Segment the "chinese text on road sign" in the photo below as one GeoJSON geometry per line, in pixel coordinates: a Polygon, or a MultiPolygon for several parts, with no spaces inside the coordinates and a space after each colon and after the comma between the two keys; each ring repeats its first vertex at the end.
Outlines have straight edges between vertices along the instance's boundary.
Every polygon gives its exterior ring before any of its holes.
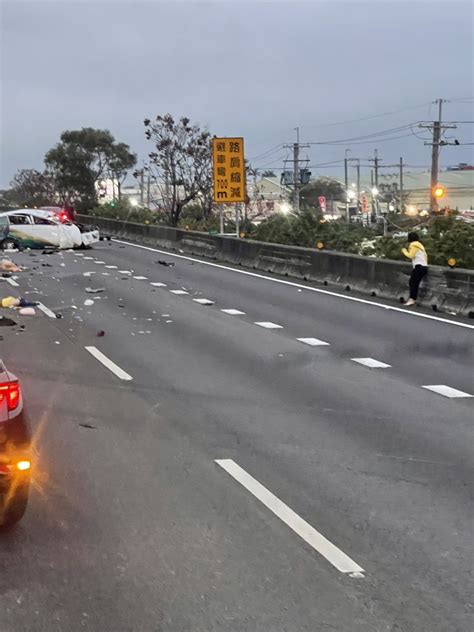
{"type": "Polygon", "coordinates": [[[243,202],[245,199],[245,178],[244,145],[243,138],[213,138],[213,177],[214,199],[214,203],[228,203],[243,202]]]}

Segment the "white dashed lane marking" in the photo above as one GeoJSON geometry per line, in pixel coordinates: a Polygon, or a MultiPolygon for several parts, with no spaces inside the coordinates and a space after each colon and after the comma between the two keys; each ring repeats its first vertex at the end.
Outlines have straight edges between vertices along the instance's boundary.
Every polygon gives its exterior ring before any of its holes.
{"type": "Polygon", "coordinates": [[[133,380],[132,376],[127,373],[123,370],[94,346],[86,346],[85,349],[102,364],[118,377],[123,380],[128,381],[133,380]]]}
{"type": "Polygon", "coordinates": [[[91,256],[86,256],[85,255],[84,260],[92,260],[95,258],[91,256]]]}
{"type": "Polygon", "coordinates": [[[258,321],[253,324],[255,324],[264,328],[269,329],[278,329],[283,328],[282,326],[272,322],[266,321],[258,321]]]}
{"type": "Polygon", "coordinates": [[[101,265],[105,264],[105,261],[99,260],[95,260],[94,262],[95,264],[99,264],[101,265]]]}
{"type": "Polygon", "coordinates": [[[449,398],[470,398],[474,396],[464,392],[453,388],[446,385],[425,385],[421,387],[426,389],[449,398]]]}
{"type": "Polygon", "coordinates": [[[8,278],[6,279],[9,284],[14,287],[19,287],[19,284],[12,278],[8,278]]]}
{"type": "Polygon", "coordinates": [[[167,284],[160,282],[152,282],[149,284],[155,287],[167,287],[167,284]]]}
{"type": "Polygon", "coordinates": [[[320,340],[316,338],[298,338],[297,340],[305,344],[312,346],[329,346],[330,343],[320,340]]]}
{"type": "Polygon", "coordinates": [[[457,326],[470,329],[474,329],[474,325],[460,322],[409,310],[408,309],[379,303],[369,300],[345,295],[335,292],[305,285],[299,283],[271,277],[258,273],[240,269],[229,267],[225,265],[202,260],[189,256],[175,253],[118,239],[113,239],[114,242],[126,245],[133,248],[137,248],[181,259],[192,261],[205,266],[209,266],[235,273],[265,280],[313,292],[327,295],[350,301],[385,309],[400,313],[406,316],[417,317],[445,323],[453,326],[457,326]]]}
{"type": "Polygon", "coordinates": [[[215,302],[205,298],[196,298],[198,299],[193,299],[193,301],[199,303],[199,304],[208,306],[209,305],[213,305],[214,303],[215,302]]]}
{"type": "Polygon", "coordinates": [[[56,317],[55,313],[53,312],[42,303],[40,302],[38,302],[37,307],[47,316],[55,319],[56,317]]]}
{"type": "Polygon", "coordinates": [[[227,314],[232,315],[246,315],[244,314],[246,313],[236,309],[221,309],[220,311],[227,314]]]}
{"type": "Polygon", "coordinates": [[[274,514],[338,570],[343,573],[355,578],[363,578],[364,569],[331,542],[265,487],[231,459],[216,459],[215,463],[221,467],[274,514]]]}
{"type": "Polygon", "coordinates": [[[118,269],[118,266],[114,265],[106,265],[105,267],[108,269],[118,269]]]}
{"type": "Polygon", "coordinates": [[[148,280],[148,277],[137,275],[139,276],[133,276],[134,279],[139,280],[148,280]]]}
{"type": "Polygon", "coordinates": [[[182,290],[170,290],[170,292],[176,295],[189,295],[189,292],[182,290]]]}
{"type": "Polygon", "coordinates": [[[132,274],[131,271],[127,270],[119,270],[120,275],[121,274],[125,274],[130,275],[132,274]]]}
{"type": "Polygon", "coordinates": [[[351,360],[358,363],[368,367],[371,368],[389,368],[392,366],[391,365],[384,363],[372,358],[351,358],[351,360]]]}

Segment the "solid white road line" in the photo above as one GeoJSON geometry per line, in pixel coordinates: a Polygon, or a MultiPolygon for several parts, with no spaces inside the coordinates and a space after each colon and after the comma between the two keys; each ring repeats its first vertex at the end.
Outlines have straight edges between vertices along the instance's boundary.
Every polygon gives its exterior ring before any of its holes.
{"type": "Polygon", "coordinates": [[[118,377],[123,380],[129,381],[133,380],[132,376],[131,376],[123,370],[116,364],[108,358],[99,350],[94,346],[86,346],[85,349],[100,362],[113,373],[118,377]]]}
{"type": "Polygon", "coordinates": [[[372,358],[351,358],[351,360],[358,363],[368,367],[371,368],[389,368],[392,366],[391,365],[384,363],[372,358]]]}
{"type": "Polygon", "coordinates": [[[189,292],[182,290],[170,290],[170,292],[176,295],[189,295],[189,292]]]}
{"type": "Polygon", "coordinates": [[[56,318],[56,316],[54,312],[53,312],[42,303],[40,302],[39,301],[37,307],[46,315],[51,318],[57,319],[56,318]]]}
{"type": "Polygon", "coordinates": [[[278,329],[283,328],[282,326],[272,322],[266,321],[258,321],[253,323],[264,328],[271,329],[278,329]]]}
{"type": "Polygon", "coordinates": [[[309,286],[295,282],[271,277],[254,272],[230,267],[184,255],[177,254],[162,250],[125,241],[118,239],[113,239],[114,242],[121,243],[133,247],[195,262],[205,265],[222,269],[236,273],[290,286],[351,301],[385,309],[393,311],[409,316],[423,318],[440,322],[451,325],[470,329],[474,329],[474,325],[469,324],[421,313],[398,307],[383,304],[360,298],[309,286]]]}
{"type": "Polygon", "coordinates": [[[208,306],[209,305],[213,305],[214,303],[215,302],[205,298],[196,298],[192,301],[199,303],[199,304],[208,306]]]}
{"type": "Polygon", "coordinates": [[[236,309],[221,309],[220,311],[227,314],[232,315],[246,315],[244,314],[246,313],[236,309]]]}
{"type": "Polygon", "coordinates": [[[312,346],[328,346],[330,343],[314,338],[298,338],[297,340],[305,344],[312,346]]]}
{"type": "Polygon", "coordinates": [[[449,398],[470,398],[474,396],[464,392],[453,388],[446,385],[425,385],[421,387],[428,390],[429,390],[449,398]]]}
{"type": "Polygon", "coordinates": [[[6,280],[11,286],[15,287],[19,287],[19,284],[12,278],[6,278],[6,280]]]}
{"type": "Polygon", "coordinates": [[[160,282],[151,282],[150,285],[157,287],[167,287],[167,284],[160,282]]]}
{"type": "Polygon", "coordinates": [[[363,577],[364,569],[355,562],[308,523],[265,487],[250,475],[231,459],[216,459],[216,463],[259,500],[298,535],[317,551],[339,571],[346,574],[352,574],[356,577],[363,577]]]}
{"type": "Polygon", "coordinates": [[[148,277],[142,276],[138,275],[140,276],[133,276],[134,279],[139,280],[148,280],[148,277]]]}

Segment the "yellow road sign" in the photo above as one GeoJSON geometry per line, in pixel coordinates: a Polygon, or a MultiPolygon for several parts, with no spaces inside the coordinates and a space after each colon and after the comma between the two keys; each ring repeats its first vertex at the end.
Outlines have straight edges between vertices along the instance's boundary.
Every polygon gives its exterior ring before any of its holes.
{"type": "Polygon", "coordinates": [[[227,204],[245,201],[245,172],[244,149],[244,141],[242,137],[234,138],[226,138],[213,138],[213,180],[214,202],[217,203],[227,204]]]}

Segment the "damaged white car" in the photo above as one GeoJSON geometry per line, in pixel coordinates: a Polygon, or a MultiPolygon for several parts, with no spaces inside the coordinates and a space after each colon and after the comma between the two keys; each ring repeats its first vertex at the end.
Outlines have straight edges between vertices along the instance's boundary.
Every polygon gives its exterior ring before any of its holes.
{"type": "Polygon", "coordinates": [[[0,246],[5,250],[31,248],[55,248],[64,249],[88,247],[99,241],[100,237],[97,227],[61,221],[54,213],[44,210],[26,208],[0,213],[0,246]]]}

